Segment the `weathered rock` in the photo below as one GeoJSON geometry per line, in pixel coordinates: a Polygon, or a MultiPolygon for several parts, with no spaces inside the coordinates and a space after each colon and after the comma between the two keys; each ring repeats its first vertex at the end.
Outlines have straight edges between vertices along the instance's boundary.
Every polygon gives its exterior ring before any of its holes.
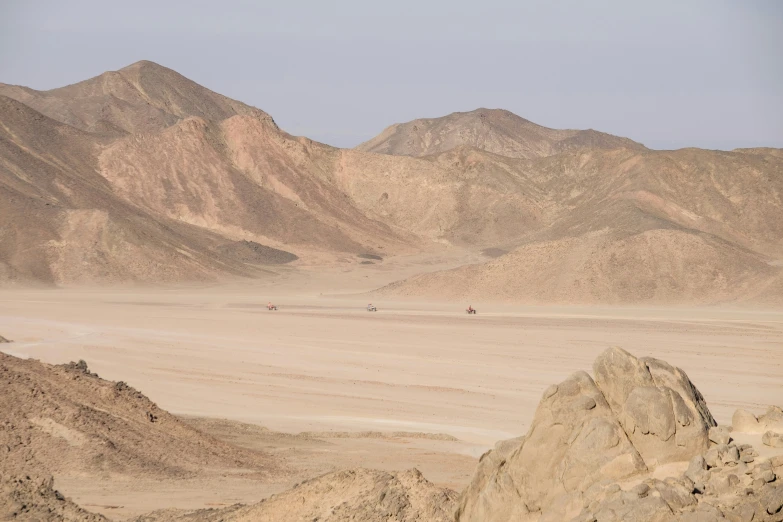
{"type": "MultiPolygon", "coordinates": [[[[702,397],[682,371],[655,359],[638,359],[616,348],[599,355],[595,363],[595,381],[581,371],[562,383],[546,390],[526,437],[498,443],[494,450],[484,455],[469,487],[464,492],[455,518],[459,522],[559,522],[567,519],[573,522],[720,522],[783,522],[783,486],[776,476],[783,471],[783,456],[763,459],[751,445],[733,443],[730,428],[717,427],[702,397]],[[687,470],[679,477],[652,478],[652,468],[661,463],[688,460],[687,470]]],[[[778,422],[779,409],[771,408],[758,419],[751,414],[735,413],[734,424],[778,422]]],[[[658,467],[656,474],[668,468],[658,467]]]]}
{"type": "Polygon", "coordinates": [[[728,444],[731,439],[730,431],[728,427],[722,426],[714,426],[709,429],[709,440],[717,444],[728,444]]]}
{"type": "Polygon", "coordinates": [[[783,409],[776,406],[769,406],[765,414],[759,417],[759,422],[763,425],[764,429],[772,431],[783,432],[783,409]]]}
{"type": "Polygon", "coordinates": [[[690,461],[689,466],[684,475],[693,482],[704,482],[708,480],[707,467],[708,467],[703,455],[698,455],[690,461]]]}
{"type": "Polygon", "coordinates": [[[734,431],[759,434],[768,431],[774,431],[783,433],[783,411],[780,407],[774,406],[769,406],[766,412],[762,415],[757,417],[752,413],[746,410],[739,409],[735,411],[732,420],[732,426],[734,431]]]}
{"type": "Polygon", "coordinates": [[[648,466],[680,460],[687,460],[707,449],[709,444],[708,429],[717,425],[701,395],[682,370],[673,367],[665,362],[649,358],[637,359],[626,351],[612,347],[597,358],[594,365],[596,383],[620,421],[633,444],[648,466]]]}
{"type": "Polygon", "coordinates": [[[734,432],[758,433],[763,432],[758,419],[753,413],[743,409],[737,409],[733,415],[732,420],[732,427],[734,432]]]}
{"type": "Polygon", "coordinates": [[[765,445],[776,448],[783,448],[783,433],[779,433],[771,431],[767,431],[762,438],[762,443],[765,445]]]}
{"type": "Polygon", "coordinates": [[[726,451],[722,454],[721,459],[723,464],[731,466],[735,465],[739,462],[740,456],[739,451],[736,446],[732,445],[727,447],[726,451]]]}
{"type": "Polygon", "coordinates": [[[459,521],[499,522],[522,517],[526,513],[556,506],[562,518],[575,516],[580,510],[573,511],[572,505],[581,504],[581,493],[603,479],[617,480],[646,470],[643,460],[630,442],[604,397],[590,376],[584,372],[577,372],[555,388],[548,389],[539,405],[528,433],[512,453],[502,453],[497,449],[484,456],[470,484],[463,495],[456,516],[459,521]]]}

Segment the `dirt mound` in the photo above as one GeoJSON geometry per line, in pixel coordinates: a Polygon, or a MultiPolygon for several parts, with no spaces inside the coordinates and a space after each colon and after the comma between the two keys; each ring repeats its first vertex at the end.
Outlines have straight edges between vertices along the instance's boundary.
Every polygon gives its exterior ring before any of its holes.
{"type": "Polygon", "coordinates": [[[274,458],[255,452],[242,450],[221,442],[194,429],[168,413],[126,383],[105,381],[89,371],[83,361],[61,366],[53,366],[0,353],[0,410],[4,411],[0,431],[0,447],[8,448],[0,456],[0,469],[20,476],[29,472],[37,475],[62,472],[106,473],[163,478],[192,476],[207,468],[242,470],[247,473],[265,474],[277,470],[274,458]]]}
{"type": "Polygon", "coordinates": [[[234,258],[244,263],[268,265],[286,264],[300,259],[295,254],[263,245],[255,242],[245,240],[222,245],[217,248],[221,255],[234,258]]]}
{"type": "Polygon", "coordinates": [[[783,473],[783,455],[763,460],[751,445],[734,442],[731,427],[717,427],[701,394],[683,371],[656,359],[638,359],[619,349],[609,349],[594,361],[594,380],[586,372],[577,372],[565,381],[546,390],[526,436],[498,443],[494,449],[483,456],[470,486],[464,491],[456,517],[458,522],[557,521],[570,520],[574,522],[737,520],[783,521],[783,483],[776,478],[783,473]],[[668,468],[666,463],[680,463],[668,468]]]}
{"type": "Polygon", "coordinates": [[[505,110],[481,108],[470,112],[454,113],[440,118],[422,119],[390,126],[378,136],[356,147],[357,150],[386,154],[418,157],[441,153],[465,145],[510,158],[533,158],[546,156],[580,148],[598,148],[607,149],[618,148],[645,149],[642,145],[631,140],[591,130],[556,130],[540,126],[505,110]]]}
{"type": "Polygon", "coordinates": [[[639,234],[625,235],[600,232],[577,237],[531,243],[495,260],[481,264],[462,267],[447,271],[425,274],[379,289],[383,295],[443,297],[451,299],[496,300],[541,304],[546,303],[580,304],[589,303],[621,304],[626,303],[715,303],[750,299],[782,270],[769,265],[763,257],[710,236],[673,229],[653,229],[639,234]]]}
{"type": "Polygon", "coordinates": [[[173,510],[152,513],[138,518],[135,522],[278,522],[309,522],[315,520],[326,522],[350,520],[360,522],[412,522],[416,521],[443,522],[452,520],[457,497],[455,492],[433,486],[416,469],[392,474],[374,470],[356,469],[337,472],[304,482],[290,490],[251,506],[235,506],[227,508],[185,512],[173,510]]]}
{"type": "Polygon", "coordinates": [[[60,492],[54,489],[52,476],[41,478],[27,475],[10,476],[3,473],[0,477],[0,519],[5,520],[25,521],[36,522],[40,521],[55,522],[103,522],[109,520],[101,515],[91,513],[84,510],[70,500],[65,498],[60,492]]]}

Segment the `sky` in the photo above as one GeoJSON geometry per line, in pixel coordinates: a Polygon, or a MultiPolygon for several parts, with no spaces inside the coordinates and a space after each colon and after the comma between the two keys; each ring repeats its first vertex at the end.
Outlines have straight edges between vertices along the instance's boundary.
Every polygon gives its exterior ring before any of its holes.
{"type": "Polygon", "coordinates": [[[547,0],[399,0],[383,2],[368,0],[334,0],[330,1],[150,0],[0,0],[0,82],[24,85],[41,90],[66,85],[146,59],[168,67],[217,92],[263,109],[286,131],[340,147],[352,147],[376,135],[392,123],[482,108],[504,108],[539,124],[556,128],[591,128],[631,138],[655,149],[694,147],[718,149],[759,146],[783,147],[783,0],[659,0],[655,2],[547,0]]]}

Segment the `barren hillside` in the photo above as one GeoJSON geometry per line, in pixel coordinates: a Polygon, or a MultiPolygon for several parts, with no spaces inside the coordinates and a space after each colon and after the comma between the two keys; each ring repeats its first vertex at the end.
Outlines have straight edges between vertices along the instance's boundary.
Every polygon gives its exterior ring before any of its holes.
{"type": "Polygon", "coordinates": [[[354,150],[341,150],[283,132],[267,113],[216,94],[169,69],[150,62],[142,62],[66,87],[43,92],[0,84],[0,219],[0,282],[65,284],[213,280],[228,276],[256,277],[279,260],[329,263],[369,255],[390,256],[452,246],[509,251],[520,248],[519,254],[486,266],[463,268],[473,278],[452,283],[449,273],[397,285],[391,291],[405,294],[568,302],[713,302],[751,298],[778,303],[780,269],[783,258],[783,156],[778,149],[652,151],[633,141],[593,131],[555,130],[542,127],[505,111],[485,109],[396,125],[354,150]],[[627,270],[608,256],[632,264],[644,259],[644,271],[627,270]],[[558,286],[542,277],[556,267],[558,286]]]}
{"type": "Polygon", "coordinates": [[[149,62],[142,62],[72,86],[41,93],[5,85],[0,91],[15,97],[0,96],[0,218],[0,282],[72,284],[76,283],[161,282],[216,279],[225,276],[256,276],[264,259],[243,254],[233,246],[245,241],[298,253],[318,252],[336,255],[402,251],[418,241],[404,230],[394,230],[359,211],[330,175],[337,150],[282,133],[267,114],[206,90],[172,71],[149,62]]]}
{"type": "Polygon", "coordinates": [[[190,117],[197,117],[212,121],[219,121],[237,114],[256,114],[262,117],[266,115],[261,111],[208,90],[174,71],[149,61],[140,61],[117,71],[110,71],[93,78],[71,85],[47,91],[38,91],[26,87],[0,84],[0,94],[16,99],[51,118],[79,129],[100,134],[116,135],[155,132],[172,125],[178,121],[190,117]]]}
{"type": "Polygon", "coordinates": [[[644,150],[644,146],[631,140],[592,130],[560,130],[543,127],[505,110],[480,108],[470,112],[451,114],[440,118],[419,119],[409,122],[390,126],[376,137],[358,146],[357,150],[386,154],[418,157],[441,153],[465,145],[510,158],[536,158],[582,148],[608,149],[621,148],[644,150]]]}
{"type": "Polygon", "coordinates": [[[772,151],[724,152],[689,149],[678,151],[617,151],[583,151],[533,160],[516,160],[512,170],[536,190],[543,223],[519,241],[498,242],[498,246],[515,252],[484,264],[418,276],[383,289],[381,293],[393,295],[464,298],[543,303],[675,303],[709,303],[749,300],[760,303],[779,303],[781,264],[783,257],[783,161],[772,151]]]}

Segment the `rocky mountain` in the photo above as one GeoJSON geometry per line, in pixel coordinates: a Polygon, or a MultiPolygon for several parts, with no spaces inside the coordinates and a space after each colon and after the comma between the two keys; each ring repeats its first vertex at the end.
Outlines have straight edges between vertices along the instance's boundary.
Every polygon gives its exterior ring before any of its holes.
{"type": "Polygon", "coordinates": [[[592,130],[559,130],[543,127],[505,110],[480,108],[469,112],[457,112],[443,117],[417,120],[388,127],[378,136],[358,146],[358,150],[386,154],[419,157],[442,153],[463,146],[473,147],[505,157],[532,159],[580,149],[607,149],[626,148],[634,150],[645,150],[644,146],[631,140],[592,130]]]}
{"type": "Polygon", "coordinates": [[[675,151],[637,151],[619,149],[608,151],[590,150],[513,163],[515,172],[523,173],[529,186],[534,187],[540,222],[518,241],[499,242],[497,246],[512,253],[482,264],[418,276],[383,289],[381,293],[389,295],[482,299],[540,303],[616,303],[654,302],[707,303],[748,300],[771,302],[779,299],[783,246],[783,163],[775,150],[721,152],[690,149],[675,151]]]}
{"type": "Polygon", "coordinates": [[[747,300],[774,305],[781,303],[783,272],[783,153],[778,149],[652,151],[633,141],[597,132],[546,129],[505,111],[483,109],[397,125],[355,150],[339,149],[284,133],[265,112],[219,95],[156,63],[140,63],[50,92],[0,84],[0,282],[60,284],[179,281],[262,276],[267,265],[281,262],[328,263],[358,259],[361,254],[390,256],[452,246],[513,253],[482,265],[422,276],[382,289],[385,294],[536,302],[621,303],[710,303],[747,300]]]}
{"type": "Polygon", "coordinates": [[[232,254],[234,242],[250,241],[270,248],[337,255],[404,251],[418,240],[412,235],[372,219],[357,209],[331,174],[340,154],[336,149],[287,135],[263,112],[215,94],[168,69],[149,62],[142,62],[72,86],[45,92],[10,86],[0,88],[0,153],[0,219],[0,281],[63,283],[153,282],[210,279],[222,276],[255,276],[259,266],[232,254]]]}

